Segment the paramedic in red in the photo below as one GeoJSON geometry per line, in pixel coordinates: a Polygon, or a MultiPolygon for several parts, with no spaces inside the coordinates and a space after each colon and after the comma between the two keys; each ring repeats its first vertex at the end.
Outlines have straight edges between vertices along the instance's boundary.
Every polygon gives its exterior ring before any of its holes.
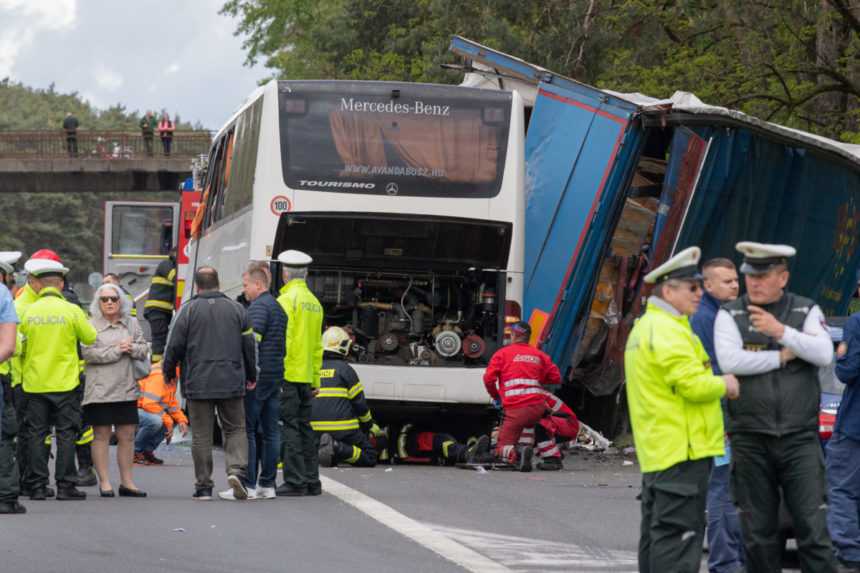
{"type": "Polygon", "coordinates": [[[559,371],[546,354],[528,345],[531,329],[527,323],[521,321],[511,325],[512,343],[496,352],[491,359],[483,378],[487,391],[494,400],[501,401],[504,415],[498,438],[496,453],[498,457],[517,466],[521,471],[530,471],[533,449],[527,446],[516,448],[523,429],[535,426],[548,412],[545,385],[561,384],[559,371]]]}

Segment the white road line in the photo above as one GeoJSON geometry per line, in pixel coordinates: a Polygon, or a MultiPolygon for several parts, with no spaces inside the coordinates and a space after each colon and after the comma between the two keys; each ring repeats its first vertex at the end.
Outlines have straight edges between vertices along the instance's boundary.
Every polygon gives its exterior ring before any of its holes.
{"type": "Polygon", "coordinates": [[[380,523],[472,573],[511,573],[511,569],[451,539],[447,536],[402,514],[391,507],[328,477],[320,476],[324,490],[356,508],[380,523]]]}

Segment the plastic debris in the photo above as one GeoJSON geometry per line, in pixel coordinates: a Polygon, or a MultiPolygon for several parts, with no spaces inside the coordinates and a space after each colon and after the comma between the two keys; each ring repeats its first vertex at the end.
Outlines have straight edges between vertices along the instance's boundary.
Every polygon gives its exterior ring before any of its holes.
{"type": "Polygon", "coordinates": [[[622,464],[624,466],[630,466],[634,465],[633,461],[628,460],[624,460],[622,464]]]}
{"type": "Polygon", "coordinates": [[[385,472],[392,472],[393,470],[393,468],[389,468],[385,469],[385,472]]]}
{"type": "Polygon", "coordinates": [[[487,474],[488,472],[483,466],[479,466],[476,468],[476,472],[479,474],[487,474]]]}
{"type": "Polygon", "coordinates": [[[571,447],[577,449],[581,449],[589,451],[607,451],[613,443],[605,437],[599,432],[595,430],[586,424],[580,422],[580,430],[576,440],[571,443],[571,447]]]}
{"type": "Polygon", "coordinates": [[[211,527],[209,528],[213,529],[217,527],[215,524],[213,524],[209,526],[211,527]]]}
{"type": "Polygon", "coordinates": [[[183,528],[179,527],[181,528],[175,528],[171,530],[174,532],[182,533],[186,532],[185,528],[183,528]]]}

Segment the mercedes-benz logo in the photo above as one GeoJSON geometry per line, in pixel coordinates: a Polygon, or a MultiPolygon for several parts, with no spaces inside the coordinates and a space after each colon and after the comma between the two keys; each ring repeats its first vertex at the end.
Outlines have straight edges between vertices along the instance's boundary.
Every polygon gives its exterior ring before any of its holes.
{"type": "Polygon", "coordinates": [[[385,190],[388,195],[397,195],[399,191],[399,188],[397,184],[393,182],[391,182],[386,185],[385,190]]]}

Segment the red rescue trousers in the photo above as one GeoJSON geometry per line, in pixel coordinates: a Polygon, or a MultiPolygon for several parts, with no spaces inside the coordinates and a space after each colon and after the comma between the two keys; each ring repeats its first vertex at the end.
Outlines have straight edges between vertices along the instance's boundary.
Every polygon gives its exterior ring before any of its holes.
{"type": "Polygon", "coordinates": [[[498,457],[512,462],[516,461],[515,447],[518,443],[523,429],[535,426],[543,418],[547,411],[546,403],[543,401],[513,408],[509,407],[504,410],[504,417],[499,431],[496,452],[498,457]]]}

